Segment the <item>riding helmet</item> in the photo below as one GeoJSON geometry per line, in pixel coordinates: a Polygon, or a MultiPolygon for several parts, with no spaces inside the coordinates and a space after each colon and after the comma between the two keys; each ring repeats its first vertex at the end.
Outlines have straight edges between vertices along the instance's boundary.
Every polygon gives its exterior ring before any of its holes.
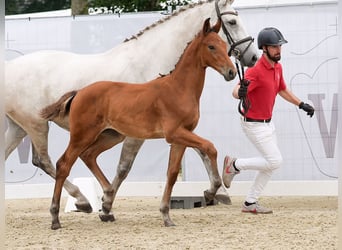
{"type": "Polygon", "coordinates": [[[287,42],[279,30],[273,27],[267,27],[260,31],[258,35],[258,48],[262,50],[262,46],[267,45],[281,45],[287,43],[287,42]]]}

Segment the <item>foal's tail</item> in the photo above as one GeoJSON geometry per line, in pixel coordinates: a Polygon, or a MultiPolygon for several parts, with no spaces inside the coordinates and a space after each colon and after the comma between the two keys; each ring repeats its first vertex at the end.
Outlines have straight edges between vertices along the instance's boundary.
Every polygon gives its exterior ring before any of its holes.
{"type": "Polygon", "coordinates": [[[41,110],[40,115],[43,118],[47,120],[52,120],[58,117],[63,118],[69,114],[71,102],[77,93],[77,91],[70,91],[62,96],[58,101],[48,106],[41,110]]]}

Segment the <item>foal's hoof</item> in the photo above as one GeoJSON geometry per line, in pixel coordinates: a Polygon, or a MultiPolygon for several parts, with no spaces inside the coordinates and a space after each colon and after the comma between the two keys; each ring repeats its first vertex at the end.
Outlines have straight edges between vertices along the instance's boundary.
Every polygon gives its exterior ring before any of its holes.
{"type": "Polygon", "coordinates": [[[52,230],[56,230],[60,228],[61,228],[61,227],[60,223],[52,223],[51,228],[52,230]]]}
{"type": "Polygon", "coordinates": [[[113,214],[99,214],[99,216],[101,220],[101,221],[106,222],[111,222],[115,221],[115,218],[113,214]]]}
{"type": "Polygon", "coordinates": [[[85,203],[79,204],[75,203],[75,205],[77,209],[77,211],[88,213],[92,213],[93,210],[90,204],[89,203],[85,203]]]}
{"type": "Polygon", "coordinates": [[[168,227],[176,226],[176,224],[175,224],[171,221],[165,221],[164,224],[167,228],[168,227]]]}

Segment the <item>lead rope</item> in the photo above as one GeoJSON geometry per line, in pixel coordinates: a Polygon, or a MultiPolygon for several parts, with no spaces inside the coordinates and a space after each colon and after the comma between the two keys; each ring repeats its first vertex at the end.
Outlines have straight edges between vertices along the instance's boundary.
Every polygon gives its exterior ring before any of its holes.
{"type": "MultiPolygon", "coordinates": [[[[240,114],[244,117],[246,117],[246,115],[251,105],[250,101],[247,96],[240,98],[240,100],[238,106],[238,110],[240,114]]],[[[240,81],[240,84],[242,84],[248,87],[249,83],[248,81],[245,81],[244,76],[244,68],[241,64],[240,62],[239,64],[237,59],[235,63],[240,81]],[[241,68],[241,73],[240,70],[240,66],[241,68]]]]}

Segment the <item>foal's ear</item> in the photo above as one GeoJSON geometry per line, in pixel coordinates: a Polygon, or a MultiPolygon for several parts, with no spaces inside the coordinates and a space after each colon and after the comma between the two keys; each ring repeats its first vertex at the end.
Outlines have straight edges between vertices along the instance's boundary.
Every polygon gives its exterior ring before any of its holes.
{"type": "Polygon", "coordinates": [[[210,32],[211,32],[210,22],[210,18],[208,18],[204,21],[203,28],[203,34],[205,35],[210,32]]]}
{"type": "Polygon", "coordinates": [[[218,33],[221,27],[221,23],[222,23],[221,19],[219,17],[216,23],[212,28],[210,25],[210,18],[207,18],[204,23],[203,28],[203,33],[206,34],[213,31],[214,32],[218,33]]]}
{"type": "Polygon", "coordinates": [[[222,22],[221,18],[218,18],[218,19],[216,23],[212,28],[212,32],[213,30],[214,32],[218,33],[221,27],[222,22]]]}

